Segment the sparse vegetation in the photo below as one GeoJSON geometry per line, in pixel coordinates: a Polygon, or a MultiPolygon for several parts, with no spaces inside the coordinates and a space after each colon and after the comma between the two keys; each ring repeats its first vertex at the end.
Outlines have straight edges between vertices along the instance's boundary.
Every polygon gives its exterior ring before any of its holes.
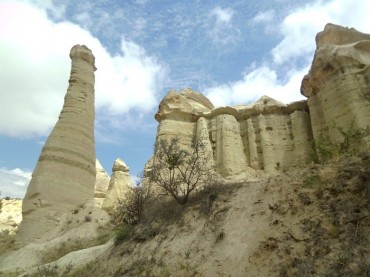
{"type": "Polygon", "coordinates": [[[334,123],[331,128],[335,130],[338,136],[338,137],[335,141],[331,139],[329,135],[325,133],[320,133],[318,138],[313,145],[314,150],[313,153],[313,160],[319,163],[325,163],[332,159],[341,155],[352,155],[362,150],[364,137],[369,136],[370,134],[370,128],[354,128],[354,121],[351,122],[350,128],[346,129],[334,123]]]}
{"type": "Polygon", "coordinates": [[[112,230],[108,227],[103,227],[98,229],[99,233],[96,238],[76,239],[73,241],[69,240],[59,244],[52,250],[54,251],[49,251],[44,253],[42,262],[45,264],[55,261],[60,258],[71,252],[92,247],[106,243],[112,236],[112,230]]]}
{"type": "Polygon", "coordinates": [[[72,272],[73,268],[73,267],[72,263],[69,263],[65,268],[61,268],[56,264],[41,264],[37,266],[37,272],[31,275],[33,277],[54,277],[71,276],[70,273],[72,272]]]}
{"type": "Polygon", "coordinates": [[[180,147],[178,138],[172,138],[171,140],[161,139],[155,147],[155,158],[150,175],[150,180],[156,184],[161,190],[163,194],[169,195],[175,199],[179,204],[183,205],[187,203],[189,199],[189,195],[198,187],[202,184],[206,183],[209,176],[209,170],[207,164],[209,158],[206,153],[204,144],[202,139],[194,139],[189,147],[189,151],[181,147],[180,147]]]}
{"type": "Polygon", "coordinates": [[[151,189],[150,185],[143,186],[142,183],[143,177],[139,175],[139,179],[136,186],[130,188],[123,199],[118,199],[118,203],[114,210],[113,214],[115,222],[119,224],[125,224],[134,225],[138,223],[142,218],[144,213],[144,209],[146,204],[150,199],[151,195],[151,189]]]}
{"type": "Polygon", "coordinates": [[[129,238],[133,233],[133,225],[127,224],[122,224],[116,233],[115,239],[114,241],[115,245],[117,245],[121,243],[125,240],[129,238]]]}
{"type": "Polygon", "coordinates": [[[13,248],[15,240],[15,236],[14,234],[10,234],[9,229],[8,231],[7,229],[0,232],[0,255],[8,250],[13,248]]]}
{"type": "MultiPolygon", "coordinates": [[[[274,259],[278,260],[280,265],[278,272],[279,276],[370,276],[370,240],[368,235],[370,228],[370,152],[366,151],[354,155],[342,154],[333,160],[329,160],[324,165],[308,168],[309,175],[302,178],[303,185],[302,189],[294,189],[294,200],[305,212],[298,218],[299,222],[296,226],[285,227],[281,233],[275,230],[273,235],[260,242],[259,255],[265,255],[270,262],[274,259]],[[312,211],[312,209],[317,209],[316,217],[305,216],[306,212],[312,211]],[[323,179],[321,175],[331,173],[323,179]]],[[[275,209],[271,212],[277,219],[273,220],[273,226],[279,226],[279,222],[286,219],[276,212],[279,208],[276,204],[271,206],[275,209]]]]}
{"type": "MultiPolygon", "coordinates": [[[[112,257],[117,254],[121,260],[126,256],[142,254],[151,247],[147,257],[133,259],[127,264],[118,264],[108,270],[108,265],[95,265],[91,263],[62,276],[84,276],[99,270],[100,274],[109,272],[112,276],[139,276],[143,275],[162,276],[172,276],[175,269],[187,276],[195,276],[199,267],[196,247],[188,245],[177,253],[168,245],[169,241],[186,235],[195,230],[189,223],[198,220],[202,222],[202,235],[211,242],[212,247],[223,247],[232,237],[229,227],[222,222],[233,212],[238,211],[250,221],[259,217],[271,217],[271,233],[259,242],[258,255],[267,259],[274,257],[279,261],[274,272],[281,276],[370,276],[370,240],[367,235],[370,231],[370,152],[357,153],[361,147],[361,140],[367,132],[357,131],[340,132],[340,128],[335,127],[343,139],[332,144],[327,136],[325,143],[319,142],[318,153],[323,157],[320,164],[312,164],[293,177],[294,183],[286,185],[278,192],[267,185],[264,192],[275,193],[269,198],[263,198],[260,193],[254,201],[242,204],[234,208],[229,196],[240,186],[236,184],[225,185],[219,180],[211,180],[207,175],[203,182],[196,184],[194,189],[189,192],[185,202],[179,201],[187,192],[173,187],[179,194],[178,198],[160,186],[160,192],[165,192],[166,197],[153,197],[151,188],[137,184],[119,202],[114,215],[117,224],[112,257]],[[183,260],[179,263],[171,264],[171,253],[182,256],[183,260]],[[258,209],[249,209],[251,205],[255,205],[258,209]],[[107,266],[106,271],[98,268],[107,266]],[[285,194],[291,189],[290,195],[285,194]]],[[[171,151],[174,155],[162,156],[168,160],[167,176],[172,176],[173,184],[179,184],[180,188],[186,189],[187,185],[177,167],[182,166],[190,160],[191,152],[185,154],[178,145],[173,145],[171,151]]],[[[49,255],[48,260],[52,261],[68,252],[88,247],[92,245],[78,245],[71,250],[62,247],[49,255]]],[[[64,270],[48,265],[39,266],[39,276],[60,276],[55,274],[64,270]]],[[[290,172],[284,173],[279,162],[274,168],[282,173],[271,177],[272,186],[280,179],[285,182],[290,172]]],[[[84,217],[86,222],[91,221],[90,213],[84,217]]],[[[168,151],[172,141],[165,143],[168,151]]],[[[83,213],[83,207],[78,207],[79,213],[83,213]]],[[[245,201],[239,198],[239,202],[245,201]]]]}
{"type": "Polygon", "coordinates": [[[309,174],[303,181],[303,187],[308,188],[317,188],[321,186],[322,184],[322,182],[320,176],[316,174],[309,174]]]}

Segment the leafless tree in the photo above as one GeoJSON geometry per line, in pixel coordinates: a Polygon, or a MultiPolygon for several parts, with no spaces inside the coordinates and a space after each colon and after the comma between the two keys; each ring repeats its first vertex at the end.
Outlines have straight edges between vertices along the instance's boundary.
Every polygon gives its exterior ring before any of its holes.
{"type": "Polygon", "coordinates": [[[132,186],[126,194],[124,198],[119,199],[116,208],[115,206],[114,218],[117,223],[124,223],[132,225],[137,224],[143,217],[145,205],[148,201],[151,195],[150,186],[143,186],[142,183],[143,178],[142,175],[138,175],[139,178],[135,186],[132,186]]]}
{"type": "Polygon", "coordinates": [[[170,140],[162,139],[157,143],[155,151],[155,157],[150,175],[150,180],[156,184],[161,189],[164,194],[172,196],[179,204],[183,205],[188,202],[190,193],[194,191],[198,186],[206,182],[210,174],[210,169],[208,165],[208,160],[212,158],[206,153],[204,144],[202,139],[194,139],[191,144],[188,150],[180,147],[178,138],[173,138],[170,140]]]}

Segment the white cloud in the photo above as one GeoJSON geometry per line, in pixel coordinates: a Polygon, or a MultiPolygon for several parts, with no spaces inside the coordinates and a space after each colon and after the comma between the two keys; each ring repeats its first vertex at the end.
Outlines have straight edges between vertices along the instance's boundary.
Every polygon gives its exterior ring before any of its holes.
{"type": "Polygon", "coordinates": [[[261,24],[264,28],[264,32],[267,34],[276,34],[276,26],[275,11],[273,10],[268,10],[257,13],[250,21],[252,29],[261,24]]]}
{"type": "Polygon", "coordinates": [[[252,18],[252,22],[253,22],[257,24],[262,24],[271,23],[273,20],[275,15],[275,11],[273,10],[266,10],[268,11],[263,11],[258,13],[255,17],[252,18]]]}
{"type": "Polygon", "coordinates": [[[282,64],[294,58],[299,58],[302,56],[310,54],[315,48],[315,43],[314,39],[317,33],[322,30],[326,23],[333,23],[357,28],[365,32],[368,30],[370,23],[368,12],[370,9],[370,2],[367,0],[358,0],[355,5],[352,0],[333,0],[331,1],[317,1],[312,4],[307,5],[294,11],[290,15],[286,16],[280,26],[281,33],[284,37],[280,43],[272,50],[274,61],[278,64],[282,64]]]}
{"type": "Polygon", "coordinates": [[[209,30],[209,35],[213,42],[214,43],[223,46],[236,43],[239,39],[240,34],[240,30],[232,24],[232,18],[235,12],[229,8],[224,9],[218,6],[211,10],[209,15],[211,28],[209,30]]]}
{"type": "Polygon", "coordinates": [[[96,61],[98,68],[96,75],[96,104],[97,108],[105,108],[111,114],[120,114],[125,113],[134,108],[144,111],[149,111],[157,104],[158,90],[161,80],[164,80],[166,72],[164,68],[154,58],[147,56],[144,49],[138,45],[122,38],[121,50],[123,55],[111,57],[106,51],[95,51],[96,61]],[[101,59],[98,60],[99,55],[101,59]],[[101,69],[99,72],[99,66],[101,69]]]}
{"type": "Polygon", "coordinates": [[[100,41],[78,25],[66,22],[55,23],[48,18],[46,11],[50,7],[44,7],[17,1],[2,1],[0,5],[1,14],[0,21],[0,118],[7,118],[0,121],[0,134],[19,137],[45,135],[49,133],[59,114],[67,87],[70,69],[69,51],[74,44],[86,44],[93,52],[96,59],[96,105],[98,112],[107,111],[111,114],[123,114],[132,109],[138,109],[142,111],[148,111],[156,105],[160,86],[165,77],[166,72],[163,66],[154,58],[149,56],[143,48],[133,42],[122,38],[121,53],[114,56],[108,53],[100,41]]]}
{"type": "Polygon", "coordinates": [[[244,104],[258,100],[261,96],[266,95],[285,103],[291,102],[297,100],[304,99],[299,93],[300,84],[303,76],[308,71],[308,67],[297,71],[293,70],[287,73],[287,81],[278,80],[278,73],[267,66],[262,66],[244,74],[243,79],[236,82],[215,87],[205,90],[205,94],[215,106],[227,105],[244,104]]]}
{"type": "MultiPolygon", "coordinates": [[[[205,93],[215,105],[232,105],[251,102],[256,100],[263,95],[267,95],[285,103],[301,99],[300,90],[301,80],[308,71],[315,48],[315,37],[318,32],[323,30],[324,26],[329,22],[346,26],[353,27],[361,31],[367,32],[370,25],[370,19],[368,15],[370,8],[370,2],[366,0],[362,0],[356,1],[356,9],[353,9],[353,1],[349,0],[334,0],[330,1],[317,1],[295,10],[288,14],[279,25],[281,25],[277,28],[281,30],[282,39],[271,51],[271,58],[243,74],[243,79],[232,83],[220,85],[206,89],[205,93]]],[[[255,22],[268,22],[272,17],[268,12],[262,13],[253,18],[255,22]]]]}
{"type": "Polygon", "coordinates": [[[231,9],[225,8],[227,9],[223,9],[220,7],[215,7],[211,12],[211,14],[215,16],[218,23],[227,24],[229,24],[231,20],[234,13],[235,12],[231,9]]]}
{"type": "Polygon", "coordinates": [[[47,10],[52,17],[59,20],[60,19],[62,19],[65,14],[66,10],[65,6],[61,5],[63,4],[54,3],[57,1],[49,0],[19,0],[19,1],[30,4],[34,5],[43,10],[47,10]]]}
{"type": "Polygon", "coordinates": [[[82,26],[86,29],[87,29],[93,25],[93,20],[88,12],[82,12],[75,15],[74,19],[82,26]]]}
{"type": "Polygon", "coordinates": [[[32,172],[26,169],[15,168],[15,169],[0,168],[0,187],[1,197],[5,197],[7,196],[12,197],[23,198],[28,186],[29,182],[31,179],[32,172]]]}

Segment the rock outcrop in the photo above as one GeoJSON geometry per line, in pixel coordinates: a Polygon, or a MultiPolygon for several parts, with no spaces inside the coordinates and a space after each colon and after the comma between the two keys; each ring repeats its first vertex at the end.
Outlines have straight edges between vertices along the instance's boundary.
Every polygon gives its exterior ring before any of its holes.
{"type": "Polygon", "coordinates": [[[22,200],[18,199],[10,199],[8,200],[4,199],[0,199],[0,233],[5,232],[12,235],[13,234],[17,232],[18,226],[22,219],[22,200]]]}
{"type": "Polygon", "coordinates": [[[100,208],[102,207],[104,199],[105,199],[109,184],[110,180],[110,176],[108,174],[97,159],[96,160],[96,180],[94,194],[94,206],[100,208]]]}
{"type": "Polygon", "coordinates": [[[69,213],[78,207],[93,203],[96,176],[95,159],[94,124],[95,111],[94,104],[94,82],[95,60],[91,51],[85,46],[75,45],[70,52],[70,57],[72,61],[72,66],[68,89],[65,98],[64,104],[58,120],[43,148],[23,201],[22,212],[23,219],[20,225],[16,240],[20,244],[25,244],[51,238],[63,213],[69,213]]]}
{"type": "Polygon", "coordinates": [[[370,35],[362,33],[352,28],[347,28],[331,24],[327,24],[322,32],[318,33],[316,37],[316,50],[309,74],[304,77],[301,88],[301,93],[308,98],[307,102],[309,107],[312,125],[313,134],[316,140],[322,133],[328,134],[331,140],[335,141],[339,138],[337,131],[333,126],[338,126],[346,130],[362,128],[366,128],[370,123],[370,91],[369,87],[370,77],[370,35]]]}
{"type": "Polygon", "coordinates": [[[103,203],[102,208],[108,210],[112,210],[116,206],[118,199],[124,199],[127,192],[131,185],[130,173],[129,168],[122,159],[119,158],[115,160],[112,170],[112,175],[110,179],[109,186],[103,203]]]}
{"type": "Polygon", "coordinates": [[[309,157],[311,147],[309,142],[312,137],[308,109],[305,101],[296,102],[288,105],[283,104],[265,95],[255,103],[246,106],[226,107],[213,108],[212,103],[204,96],[187,88],[183,92],[170,91],[165,97],[160,104],[155,117],[159,123],[157,135],[157,141],[163,138],[178,137],[183,145],[189,145],[195,136],[202,139],[206,148],[213,158],[210,163],[218,173],[225,177],[232,176],[242,173],[247,173],[253,177],[255,170],[262,170],[270,172],[305,162],[309,157]]]}

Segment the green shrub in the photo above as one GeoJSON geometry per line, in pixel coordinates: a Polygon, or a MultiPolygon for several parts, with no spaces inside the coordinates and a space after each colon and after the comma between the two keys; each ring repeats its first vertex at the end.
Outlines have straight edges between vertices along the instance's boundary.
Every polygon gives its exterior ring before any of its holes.
{"type": "Polygon", "coordinates": [[[319,175],[313,174],[315,175],[310,175],[306,177],[303,181],[303,187],[308,188],[316,188],[321,186],[322,184],[322,183],[321,179],[319,175]]]}
{"type": "Polygon", "coordinates": [[[366,136],[370,135],[370,128],[354,128],[354,120],[348,129],[344,129],[343,127],[339,126],[334,122],[331,129],[334,129],[338,135],[335,141],[332,140],[329,135],[324,133],[320,133],[317,139],[312,143],[313,149],[313,161],[320,163],[325,163],[330,160],[337,156],[349,154],[354,154],[361,150],[363,144],[363,140],[366,136]]]}
{"type": "Polygon", "coordinates": [[[117,232],[115,237],[114,244],[117,245],[121,243],[125,240],[129,238],[133,233],[133,225],[127,224],[123,224],[117,232]]]}

